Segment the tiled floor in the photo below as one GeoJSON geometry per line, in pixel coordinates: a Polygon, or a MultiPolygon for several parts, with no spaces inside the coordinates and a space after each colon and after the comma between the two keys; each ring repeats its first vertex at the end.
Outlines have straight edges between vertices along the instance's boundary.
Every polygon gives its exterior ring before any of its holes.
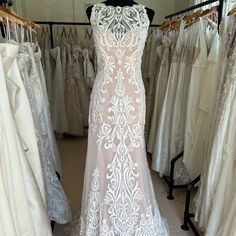
{"type": "MultiPolygon", "coordinates": [[[[65,191],[69,199],[71,205],[72,211],[74,216],[78,215],[80,208],[82,190],[84,170],[86,155],[87,143],[87,139],[79,139],[70,137],[59,141],[58,142],[63,170],[62,183],[65,191]]],[[[158,173],[152,171],[152,177],[158,203],[161,213],[167,220],[169,227],[171,236],[189,236],[194,235],[191,231],[187,232],[182,231],[180,227],[183,222],[183,217],[185,197],[185,193],[183,190],[179,190],[175,191],[175,200],[171,201],[167,200],[167,186],[163,179],[159,177],[158,173]]],[[[62,226],[56,226],[54,233],[54,236],[65,236],[62,226]]]]}

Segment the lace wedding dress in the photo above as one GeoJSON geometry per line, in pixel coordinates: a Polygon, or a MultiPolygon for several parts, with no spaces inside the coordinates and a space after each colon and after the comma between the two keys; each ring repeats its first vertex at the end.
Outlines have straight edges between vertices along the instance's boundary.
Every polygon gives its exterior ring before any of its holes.
{"type": "Polygon", "coordinates": [[[145,116],[145,92],[141,72],[141,60],[149,25],[149,20],[144,6],[138,5],[119,7],[107,6],[101,2],[93,7],[91,18],[98,60],[98,70],[91,96],[89,120],[89,131],[87,157],[80,222],[75,226],[74,235],[89,236],[105,235],[110,236],[129,236],[133,235],[152,236],[169,235],[165,222],[160,215],[146,158],[144,134],[145,116]]]}

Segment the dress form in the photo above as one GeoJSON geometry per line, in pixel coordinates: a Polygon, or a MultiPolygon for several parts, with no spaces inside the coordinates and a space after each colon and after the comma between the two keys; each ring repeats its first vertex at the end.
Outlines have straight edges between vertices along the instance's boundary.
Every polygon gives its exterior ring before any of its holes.
{"type": "MultiPolygon", "coordinates": [[[[115,6],[113,7],[120,6],[122,7],[127,6],[131,6],[137,4],[139,4],[132,0],[118,0],[120,1],[114,0],[109,0],[102,2],[108,6],[110,5],[111,6],[115,6]]],[[[155,11],[149,8],[146,8],[147,14],[149,18],[150,22],[150,24],[152,23],[155,13],[155,11]]],[[[91,6],[87,8],[86,12],[89,20],[90,20],[92,10],[93,6],[91,6]]]]}

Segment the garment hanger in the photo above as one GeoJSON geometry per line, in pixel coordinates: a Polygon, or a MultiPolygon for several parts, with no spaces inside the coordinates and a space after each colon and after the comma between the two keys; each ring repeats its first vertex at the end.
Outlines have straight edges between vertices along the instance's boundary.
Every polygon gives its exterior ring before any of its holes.
{"type": "Polygon", "coordinates": [[[211,16],[217,13],[218,13],[218,7],[216,6],[214,6],[209,9],[202,11],[201,10],[195,13],[189,17],[187,18],[185,18],[186,24],[186,28],[190,27],[191,26],[197,22],[199,22],[197,21],[201,18],[203,18],[207,19],[211,16]]]}
{"type": "Polygon", "coordinates": [[[67,37],[66,28],[64,26],[62,27],[61,38],[64,36],[66,39],[67,37]]]}
{"type": "Polygon", "coordinates": [[[218,13],[218,6],[215,6],[202,12],[199,17],[206,18],[208,18],[214,14],[218,13]]]}
{"type": "Polygon", "coordinates": [[[14,17],[10,14],[4,10],[5,9],[0,6],[0,15],[2,23],[3,23],[7,20],[5,19],[8,19],[8,21],[13,23],[17,23],[24,26],[24,23],[16,18],[14,17]]]}
{"type": "Polygon", "coordinates": [[[228,12],[227,16],[236,16],[236,7],[232,9],[228,12]]]}
{"type": "Polygon", "coordinates": [[[67,43],[67,34],[65,26],[63,26],[62,29],[60,37],[61,37],[63,44],[67,43]]]}
{"type": "Polygon", "coordinates": [[[84,39],[87,39],[87,36],[89,40],[91,40],[93,33],[92,29],[89,33],[89,29],[87,27],[86,29],[84,39]]]}
{"type": "Polygon", "coordinates": [[[9,7],[13,5],[13,4],[11,0],[4,0],[5,4],[1,4],[3,5],[1,6],[0,7],[1,9],[6,12],[9,16],[14,16],[12,17],[17,19],[19,24],[23,23],[23,25],[29,29],[34,31],[35,33],[39,27],[40,29],[40,26],[29,20],[27,20],[17,15],[15,11],[11,8],[9,7]],[[4,5],[4,7],[2,6],[4,5]]]}
{"type": "Polygon", "coordinates": [[[68,37],[69,37],[73,38],[73,34],[72,29],[70,26],[69,31],[68,37]]]}
{"type": "Polygon", "coordinates": [[[40,29],[40,26],[29,20],[27,20],[17,15],[15,11],[14,10],[10,8],[6,8],[6,11],[12,15],[13,16],[20,20],[22,20],[26,27],[27,27],[31,30],[36,31],[39,27],[40,29]]]}
{"type": "Polygon", "coordinates": [[[199,17],[202,12],[202,10],[199,10],[195,12],[194,13],[189,15],[185,15],[183,19],[184,19],[186,23],[189,23],[187,22],[192,21],[198,18],[199,18],[199,17]]]}
{"type": "Polygon", "coordinates": [[[73,40],[74,38],[72,29],[70,26],[68,36],[68,42],[71,44],[73,44],[73,40]]]}
{"type": "Polygon", "coordinates": [[[175,19],[167,21],[164,22],[160,28],[160,29],[166,31],[164,30],[169,30],[178,29],[180,25],[181,20],[185,20],[187,22],[198,16],[198,15],[203,11],[199,10],[197,11],[192,14],[188,15],[188,12],[186,15],[178,17],[175,19]]]}
{"type": "Polygon", "coordinates": [[[166,21],[160,26],[160,30],[163,31],[171,31],[173,27],[174,29],[175,28],[174,26],[178,25],[179,23],[182,19],[182,17],[179,17],[173,20],[166,21]]]}
{"type": "Polygon", "coordinates": [[[40,28],[40,26],[36,24],[31,21],[25,19],[19,16],[11,9],[7,7],[0,6],[0,13],[1,19],[6,20],[7,17],[8,19],[8,21],[12,23],[16,23],[25,27],[28,29],[32,28],[35,33],[36,31],[37,30],[35,29],[40,28]]]}

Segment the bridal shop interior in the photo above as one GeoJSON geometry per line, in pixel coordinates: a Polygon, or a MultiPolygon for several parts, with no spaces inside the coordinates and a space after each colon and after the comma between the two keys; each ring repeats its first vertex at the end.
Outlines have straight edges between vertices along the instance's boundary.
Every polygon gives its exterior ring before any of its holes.
{"type": "Polygon", "coordinates": [[[193,235],[220,236],[236,236],[236,38],[236,0],[40,0],[0,0],[0,168],[0,236],[189,236],[193,235]]]}

